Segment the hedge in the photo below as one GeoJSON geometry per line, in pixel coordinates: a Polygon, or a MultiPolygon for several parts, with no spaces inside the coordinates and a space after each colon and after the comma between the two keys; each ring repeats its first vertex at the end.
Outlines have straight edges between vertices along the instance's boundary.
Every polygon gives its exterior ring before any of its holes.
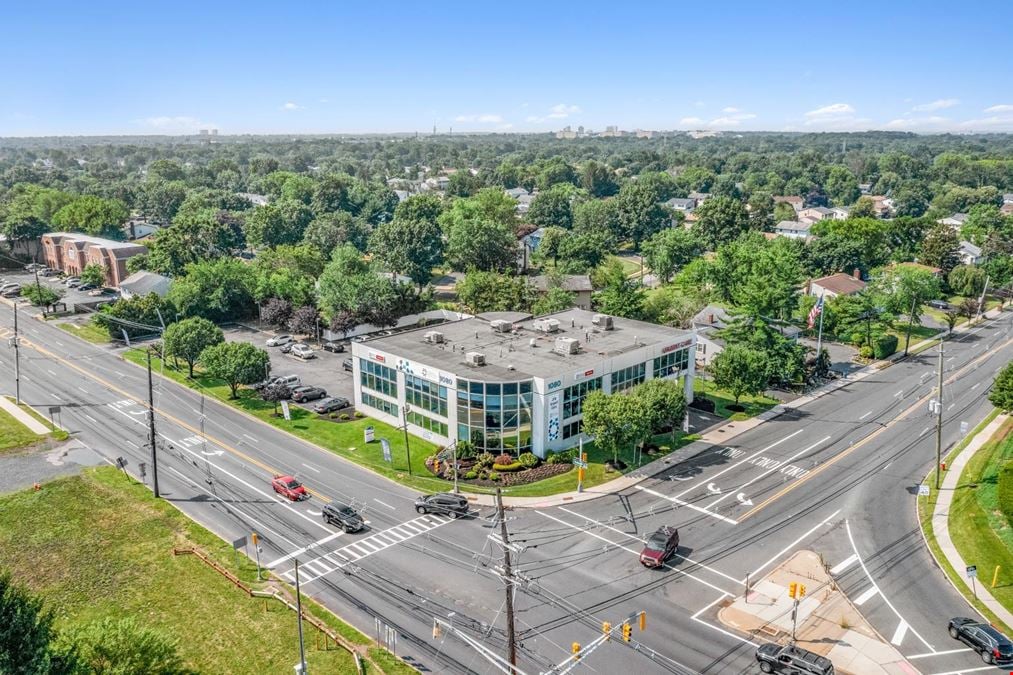
{"type": "Polygon", "coordinates": [[[493,470],[497,472],[512,472],[520,470],[522,468],[524,468],[522,463],[518,461],[516,461],[506,464],[501,464],[497,463],[493,464],[493,470]]]}
{"type": "Polygon", "coordinates": [[[898,340],[897,336],[890,334],[886,334],[876,337],[873,342],[874,346],[874,356],[878,359],[884,359],[896,352],[898,344],[898,340]]]}

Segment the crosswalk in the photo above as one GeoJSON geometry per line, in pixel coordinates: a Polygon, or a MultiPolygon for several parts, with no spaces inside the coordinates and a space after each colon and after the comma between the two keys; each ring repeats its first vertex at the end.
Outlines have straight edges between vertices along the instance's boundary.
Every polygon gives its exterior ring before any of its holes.
{"type": "MultiPolygon", "coordinates": [[[[300,560],[300,584],[309,583],[341,568],[421,535],[452,521],[451,517],[434,514],[428,514],[381,531],[304,562],[300,560]]],[[[295,580],[294,567],[280,575],[291,582],[295,580]]]]}

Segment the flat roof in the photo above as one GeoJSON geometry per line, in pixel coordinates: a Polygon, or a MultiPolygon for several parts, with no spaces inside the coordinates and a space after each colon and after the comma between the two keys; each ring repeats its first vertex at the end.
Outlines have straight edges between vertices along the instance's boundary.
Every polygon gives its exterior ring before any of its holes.
{"type": "Polygon", "coordinates": [[[593,367],[608,359],[653,344],[668,344],[691,336],[693,332],[635,320],[613,317],[613,330],[602,331],[591,323],[596,312],[573,308],[555,314],[515,321],[511,332],[502,333],[494,331],[485,315],[417,329],[353,344],[355,350],[377,349],[405,359],[436,367],[466,379],[497,381],[510,381],[551,377],[558,373],[593,367]],[[564,355],[552,351],[558,336],[580,339],[581,349],[578,354],[564,355]],[[534,329],[535,322],[551,318],[559,321],[559,331],[547,334],[534,329]],[[470,366],[464,360],[468,351],[485,354],[486,366],[470,366]],[[424,333],[434,329],[444,335],[443,344],[433,344],[423,341],[424,333]]]}
{"type": "Polygon", "coordinates": [[[67,240],[71,240],[98,245],[111,249],[131,249],[136,248],[141,249],[146,248],[141,245],[131,242],[120,241],[73,232],[50,232],[42,236],[53,238],[60,238],[62,243],[67,240]]]}

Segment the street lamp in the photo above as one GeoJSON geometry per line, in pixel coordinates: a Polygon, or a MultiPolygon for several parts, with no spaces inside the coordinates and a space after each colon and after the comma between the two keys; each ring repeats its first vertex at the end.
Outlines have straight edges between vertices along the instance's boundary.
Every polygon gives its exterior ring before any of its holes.
{"type": "Polygon", "coordinates": [[[403,419],[403,428],[408,464],[408,472],[409,476],[412,476],[412,471],[410,453],[410,449],[407,425],[408,427],[407,416],[410,408],[406,402],[402,407],[403,419]]]}
{"type": "Polygon", "coordinates": [[[453,490],[454,494],[459,494],[458,479],[457,445],[460,439],[456,439],[448,446],[444,449],[444,453],[449,450],[453,450],[452,463],[454,487],[453,490]]]}

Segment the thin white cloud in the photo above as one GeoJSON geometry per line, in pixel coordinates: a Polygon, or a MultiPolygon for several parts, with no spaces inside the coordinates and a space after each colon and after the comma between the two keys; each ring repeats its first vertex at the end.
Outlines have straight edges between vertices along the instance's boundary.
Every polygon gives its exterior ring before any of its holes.
{"type": "Polygon", "coordinates": [[[987,108],[982,112],[989,113],[1013,113],[1013,104],[998,104],[987,108]]]}
{"type": "Polygon", "coordinates": [[[977,130],[992,131],[1013,131],[1013,115],[1008,113],[991,116],[986,118],[967,120],[958,124],[962,130],[979,131],[977,130]]]}
{"type": "Polygon", "coordinates": [[[856,111],[850,104],[844,103],[834,103],[805,113],[806,117],[812,119],[833,117],[837,117],[845,115],[853,115],[856,111]]]}
{"type": "Polygon", "coordinates": [[[162,133],[195,133],[201,129],[215,128],[215,124],[202,121],[192,116],[153,116],[136,121],[139,124],[162,133]]]}
{"type": "Polygon", "coordinates": [[[913,106],[912,111],[917,112],[927,112],[954,107],[960,104],[959,99],[952,98],[948,99],[940,99],[927,103],[913,106]]]}
{"type": "Polygon", "coordinates": [[[884,126],[884,128],[898,130],[924,130],[928,131],[941,130],[952,127],[952,120],[948,118],[940,116],[929,116],[920,118],[900,118],[889,121],[884,126]]]}
{"type": "Polygon", "coordinates": [[[816,127],[823,130],[845,131],[856,130],[863,130],[873,127],[872,119],[855,117],[856,109],[848,103],[834,103],[809,111],[804,114],[805,119],[804,126],[809,127],[816,127]]]}
{"type": "Polygon", "coordinates": [[[282,110],[288,111],[292,111],[302,109],[302,107],[294,102],[285,102],[281,107],[282,110]]]}
{"type": "Polygon", "coordinates": [[[565,119],[572,115],[578,114],[582,112],[579,106],[560,103],[561,104],[553,105],[547,117],[550,119],[565,119]]]}
{"type": "Polygon", "coordinates": [[[680,120],[680,126],[687,126],[702,125],[704,121],[698,117],[685,117],[680,120]]]}
{"type": "Polygon", "coordinates": [[[732,114],[740,112],[740,109],[735,107],[730,106],[728,107],[723,108],[721,112],[725,113],[729,113],[732,114]]]}
{"type": "Polygon", "coordinates": [[[719,117],[708,122],[706,126],[713,128],[727,128],[740,126],[743,121],[755,118],[757,115],[750,113],[737,113],[735,114],[719,117]]]}
{"type": "Polygon", "coordinates": [[[455,122],[470,123],[497,124],[502,124],[504,121],[502,116],[497,114],[470,114],[466,115],[459,115],[455,118],[455,122]]]}

